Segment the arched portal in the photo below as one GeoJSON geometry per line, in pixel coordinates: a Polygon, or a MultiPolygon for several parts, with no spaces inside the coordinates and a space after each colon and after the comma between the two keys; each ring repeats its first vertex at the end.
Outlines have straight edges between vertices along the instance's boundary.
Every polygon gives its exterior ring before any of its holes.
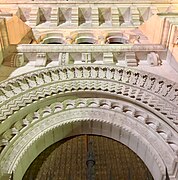
{"type": "Polygon", "coordinates": [[[22,180],[37,179],[41,179],[45,180],[51,177],[54,180],[62,180],[66,179],[79,180],[79,179],[83,180],[91,178],[99,180],[123,179],[142,180],[147,179],[151,180],[153,179],[150,173],[147,168],[138,156],[126,146],[112,139],[103,136],[89,135],[82,135],[70,137],[56,143],[45,150],[38,156],[30,166],[24,176],[22,180]],[[92,163],[90,167],[90,163],[92,163]]]}
{"type": "Polygon", "coordinates": [[[21,179],[31,163],[42,151],[51,145],[67,137],[82,134],[93,134],[105,136],[113,139],[126,145],[138,155],[144,162],[153,176],[157,180],[166,178],[166,169],[171,179],[177,179],[177,164],[176,160],[177,154],[177,139],[176,110],[177,104],[176,85],[173,86],[170,81],[164,79],[147,73],[130,69],[108,66],[91,66],[77,66],[59,67],[41,70],[11,79],[1,84],[1,132],[1,153],[0,157],[2,177],[13,173],[14,179],[21,179]],[[171,108],[171,113],[167,110],[171,108]]]}

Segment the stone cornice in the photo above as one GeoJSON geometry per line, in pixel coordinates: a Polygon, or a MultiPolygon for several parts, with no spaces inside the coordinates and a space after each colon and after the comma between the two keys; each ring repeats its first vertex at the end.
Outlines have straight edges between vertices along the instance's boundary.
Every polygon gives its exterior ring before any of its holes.
{"type": "Polygon", "coordinates": [[[112,2],[108,0],[82,0],[84,1],[78,0],[68,0],[66,3],[66,0],[46,0],[48,1],[40,0],[33,0],[35,1],[27,0],[1,0],[1,3],[6,3],[4,4],[11,3],[15,3],[13,4],[17,3],[22,4],[28,3],[26,4],[47,4],[48,2],[48,4],[52,3],[50,4],[56,3],[54,4],[59,3],[59,4],[61,3],[65,4],[72,3],[78,4],[80,3],[85,4],[85,3],[89,4],[96,3],[108,3],[106,4],[111,3],[119,3],[123,4],[123,3],[125,4],[130,3],[134,4],[141,3],[139,4],[151,3],[162,4],[169,3],[167,4],[174,3],[178,3],[178,1],[176,0],[147,0],[143,2],[143,0],[112,0],[112,2]]]}
{"type": "Polygon", "coordinates": [[[25,53],[30,52],[28,53],[45,52],[121,52],[133,51],[136,52],[142,52],[149,51],[147,52],[154,51],[166,51],[165,47],[163,45],[155,44],[137,44],[133,45],[127,44],[123,45],[84,45],[86,46],[74,44],[70,45],[69,44],[65,45],[53,45],[41,44],[43,45],[37,44],[30,45],[28,44],[24,44],[22,45],[18,45],[17,50],[17,51],[21,53],[25,53]]]}

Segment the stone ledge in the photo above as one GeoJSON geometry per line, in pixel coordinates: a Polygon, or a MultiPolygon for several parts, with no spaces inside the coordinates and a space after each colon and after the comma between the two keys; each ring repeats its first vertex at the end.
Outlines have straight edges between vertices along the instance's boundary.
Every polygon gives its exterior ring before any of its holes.
{"type": "Polygon", "coordinates": [[[24,53],[28,52],[32,53],[41,52],[119,52],[136,51],[134,52],[141,51],[166,51],[165,47],[163,45],[155,44],[151,44],[129,45],[106,45],[89,45],[85,44],[85,46],[83,45],[72,44],[70,45],[49,45],[41,44],[43,45],[35,44],[29,45],[23,44],[22,45],[18,45],[17,50],[19,52],[24,53]]]}

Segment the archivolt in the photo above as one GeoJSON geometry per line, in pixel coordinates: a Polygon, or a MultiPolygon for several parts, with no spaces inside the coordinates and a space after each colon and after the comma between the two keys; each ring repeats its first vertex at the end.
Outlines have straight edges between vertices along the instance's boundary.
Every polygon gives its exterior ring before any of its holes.
{"type": "MultiPolygon", "coordinates": [[[[1,137],[1,151],[0,161],[3,166],[3,173],[11,173],[13,170],[18,171],[19,163],[25,156],[28,151],[28,147],[38,142],[48,130],[53,133],[53,128],[61,128],[63,124],[61,116],[58,110],[65,109],[70,118],[63,123],[75,124],[74,121],[83,121],[83,124],[87,124],[88,120],[93,122],[98,121],[102,122],[101,129],[93,127],[91,133],[103,131],[102,135],[108,136],[114,138],[112,135],[108,135],[104,128],[107,123],[111,124],[111,128],[120,127],[124,131],[129,128],[130,133],[135,133],[139,142],[148,144],[148,138],[152,146],[145,149],[151,152],[146,159],[127,143],[118,138],[115,138],[129,146],[132,149],[141,157],[150,169],[153,167],[149,163],[149,159],[153,156],[158,168],[155,171],[159,169],[159,176],[152,168],[151,172],[156,179],[163,177],[165,173],[165,165],[168,169],[169,174],[172,179],[176,178],[177,168],[176,160],[178,148],[177,143],[178,135],[177,120],[178,98],[178,88],[177,84],[157,76],[131,69],[108,66],[96,66],[90,65],[86,66],[72,66],[51,68],[37,71],[17,77],[1,83],[0,93],[1,109],[0,119],[1,119],[0,129],[1,137]],[[95,100],[86,106],[87,103],[83,102],[78,103],[74,99],[80,97],[88,97],[90,100],[92,96],[100,98],[105,96],[110,100],[95,100]],[[117,115],[116,122],[112,118],[104,119],[112,112],[117,115]],[[92,107],[99,108],[100,115],[97,119],[95,111],[92,107]],[[72,111],[82,116],[81,117],[72,119],[73,115],[72,111]],[[30,136],[34,137],[27,144],[25,138],[30,136]],[[121,99],[128,104],[117,105],[121,99]],[[133,124],[129,119],[138,119],[137,123],[133,124]],[[78,108],[83,109],[81,114],[78,108]],[[23,142],[19,139],[23,136],[23,142]],[[39,128],[45,126],[44,130],[39,128]],[[86,112],[90,112],[88,117],[86,112]],[[122,121],[125,117],[126,121],[122,121]],[[111,100],[116,98],[116,101],[111,100]],[[68,99],[68,101],[63,100],[68,99]]],[[[31,160],[32,160],[45,148],[54,142],[49,140],[49,144],[41,148],[31,160]]],[[[130,141],[126,135],[125,141],[130,141]]],[[[87,130],[92,128],[88,125],[87,130]]],[[[28,164],[23,166],[28,168],[28,164]]],[[[68,132],[66,128],[64,133],[68,132]]],[[[61,138],[67,137],[63,135],[61,138]]]]}
{"type": "Polygon", "coordinates": [[[112,94],[117,95],[125,99],[128,99],[148,108],[157,113],[162,117],[168,119],[177,131],[177,125],[178,89],[178,85],[172,82],[158,76],[135,70],[124,68],[108,66],[94,66],[90,65],[88,66],[84,66],[74,66],[60,67],[41,70],[33,72],[11,79],[0,84],[0,105],[2,112],[0,115],[0,120],[3,121],[8,118],[11,114],[35,100],[36,101],[45,97],[46,96],[50,96],[55,94],[64,93],[68,91],[77,91],[81,90],[86,91],[96,91],[101,92],[101,91],[112,94]]]}
{"type": "MultiPolygon", "coordinates": [[[[171,129],[167,124],[163,122],[156,116],[145,110],[122,101],[116,100],[93,98],[84,99],[80,98],[76,100],[70,99],[60,102],[56,102],[35,110],[24,117],[15,123],[13,125],[10,130],[13,134],[9,143],[4,151],[2,151],[1,158],[1,167],[4,173],[10,173],[14,171],[14,176],[19,180],[19,168],[22,170],[21,177],[30,164],[38,155],[39,153],[52,144],[66,137],[78,134],[97,134],[107,136],[123,143],[129,147],[141,157],[150,170],[155,179],[162,179],[165,174],[165,167],[168,168],[170,175],[174,176],[176,166],[175,159],[175,150],[169,145],[168,140],[170,137],[171,129]],[[38,144],[41,144],[39,149],[37,148],[38,144]],[[159,129],[156,128],[159,123],[159,129]],[[39,142],[44,141],[43,144],[39,142]],[[24,166],[24,160],[26,163],[24,166]]],[[[172,143],[176,138],[176,134],[171,134],[172,143]]],[[[178,146],[175,143],[174,146],[178,146]]]]}

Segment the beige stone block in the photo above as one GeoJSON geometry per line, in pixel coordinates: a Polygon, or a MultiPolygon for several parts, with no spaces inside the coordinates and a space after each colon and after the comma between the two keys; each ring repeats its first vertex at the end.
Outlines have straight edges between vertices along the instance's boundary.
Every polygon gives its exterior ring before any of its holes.
{"type": "Polygon", "coordinates": [[[129,131],[125,129],[121,129],[120,140],[121,142],[127,146],[128,146],[130,137],[130,132],[129,131]]]}
{"type": "Polygon", "coordinates": [[[45,53],[38,53],[36,57],[36,59],[35,66],[38,67],[42,67],[46,66],[47,60],[47,54],[45,53]]]}
{"type": "Polygon", "coordinates": [[[131,135],[129,141],[129,146],[128,144],[129,148],[130,148],[135,152],[137,153],[138,145],[138,140],[139,142],[138,138],[133,135],[131,135]]]}
{"type": "Polygon", "coordinates": [[[144,33],[142,34],[145,34],[147,36],[151,43],[160,44],[161,42],[162,37],[161,37],[163,25],[163,21],[165,20],[161,19],[158,15],[152,15],[154,16],[150,17],[148,21],[147,21],[138,28],[144,33]],[[149,28],[151,27],[157,27],[155,28],[149,28]]]}
{"type": "Polygon", "coordinates": [[[113,53],[112,52],[110,53],[103,53],[103,63],[106,64],[113,64],[114,63],[113,60],[113,53]]]}
{"type": "Polygon", "coordinates": [[[7,20],[6,25],[7,23],[7,29],[9,41],[10,44],[18,44],[31,30],[32,29],[28,26],[20,19],[16,16],[13,16],[11,19],[7,20]]]}

